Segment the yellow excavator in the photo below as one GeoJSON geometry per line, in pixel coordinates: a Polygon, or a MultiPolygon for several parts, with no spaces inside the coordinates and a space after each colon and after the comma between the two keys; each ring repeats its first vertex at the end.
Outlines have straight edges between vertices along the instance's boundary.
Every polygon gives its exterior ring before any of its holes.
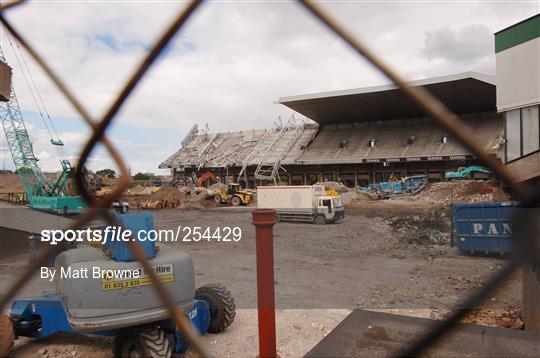
{"type": "Polygon", "coordinates": [[[232,204],[233,206],[248,205],[252,200],[253,194],[247,191],[241,190],[240,184],[236,183],[228,183],[226,190],[220,191],[214,195],[214,201],[218,204],[232,204]]]}

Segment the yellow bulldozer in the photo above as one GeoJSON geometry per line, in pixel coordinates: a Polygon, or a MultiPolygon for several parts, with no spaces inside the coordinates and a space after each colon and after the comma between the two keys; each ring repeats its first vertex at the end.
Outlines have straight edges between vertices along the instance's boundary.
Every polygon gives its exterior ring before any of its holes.
{"type": "Polygon", "coordinates": [[[246,205],[252,201],[253,195],[252,193],[247,191],[241,190],[240,184],[234,183],[228,183],[226,190],[218,192],[214,196],[214,201],[218,204],[227,204],[235,206],[246,205]]]}

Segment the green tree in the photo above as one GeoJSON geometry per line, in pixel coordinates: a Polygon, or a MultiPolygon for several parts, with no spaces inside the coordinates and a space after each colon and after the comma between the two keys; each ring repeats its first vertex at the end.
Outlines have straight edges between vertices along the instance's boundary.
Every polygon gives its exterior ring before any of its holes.
{"type": "Polygon", "coordinates": [[[100,176],[111,178],[115,178],[116,177],[116,173],[115,170],[110,169],[106,168],[108,169],[102,169],[97,171],[96,174],[100,176]]]}
{"type": "Polygon", "coordinates": [[[133,178],[135,180],[148,180],[153,176],[151,175],[152,174],[139,172],[135,174],[133,178]]]}

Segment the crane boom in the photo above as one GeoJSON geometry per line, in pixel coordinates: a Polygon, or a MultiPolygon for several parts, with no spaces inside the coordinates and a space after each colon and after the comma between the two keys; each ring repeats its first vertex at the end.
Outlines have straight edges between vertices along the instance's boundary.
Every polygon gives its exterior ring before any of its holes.
{"type": "MultiPolygon", "coordinates": [[[[52,184],[43,173],[38,163],[39,159],[36,157],[19,105],[13,86],[12,84],[9,101],[0,101],[0,120],[14,164],[28,198],[31,207],[65,213],[73,213],[82,211],[86,206],[82,198],[75,196],[70,196],[67,191],[67,181],[72,168],[70,162],[65,159],[61,160],[62,171],[56,181],[52,184]]],[[[2,50],[0,47],[0,60],[7,63],[2,50]]],[[[55,143],[51,140],[52,145],[64,145],[58,139],[55,143]]]]}
{"type": "Polygon", "coordinates": [[[9,102],[0,102],[0,117],[8,146],[12,156],[16,171],[19,175],[29,199],[35,196],[40,196],[50,191],[51,185],[41,170],[38,164],[38,160],[34,153],[33,147],[28,134],[25,123],[22,116],[15,92],[12,85],[11,90],[11,96],[9,102]]]}

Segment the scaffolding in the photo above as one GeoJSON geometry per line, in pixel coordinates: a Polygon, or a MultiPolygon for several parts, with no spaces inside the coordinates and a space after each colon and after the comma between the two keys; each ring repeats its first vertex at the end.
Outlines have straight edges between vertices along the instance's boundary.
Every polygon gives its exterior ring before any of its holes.
{"type": "Polygon", "coordinates": [[[243,175],[247,186],[248,181],[247,176],[247,167],[253,163],[255,158],[261,155],[265,149],[264,143],[267,143],[274,134],[275,136],[275,129],[267,129],[259,140],[255,144],[250,152],[243,158],[242,163],[242,167],[238,176],[240,179],[243,175]]]}
{"type": "Polygon", "coordinates": [[[292,115],[284,125],[281,125],[281,119],[279,119],[279,125],[273,130],[272,134],[261,143],[260,152],[262,155],[259,160],[255,172],[255,178],[259,180],[264,180],[271,181],[277,185],[277,180],[280,169],[286,170],[281,166],[281,161],[284,159],[294,146],[300,137],[304,129],[304,122],[292,115]]]}
{"type": "MultiPolygon", "coordinates": [[[[234,166],[241,166],[237,179],[243,178],[248,186],[247,166],[255,166],[255,179],[271,181],[277,184],[278,174],[282,168],[281,163],[293,150],[307,128],[313,132],[313,126],[308,125],[304,120],[298,119],[293,115],[284,123],[279,117],[275,122],[272,127],[268,129],[248,132],[218,133],[209,133],[208,124],[201,128],[195,124],[190,130],[182,141],[182,148],[161,165],[161,167],[167,166],[172,167],[177,163],[192,166],[198,169],[205,168],[226,168],[234,166]]],[[[314,134],[309,136],[306,140],[311,140],[314,134]]]]}
{"type": "Polygon", "coordinates": [[[229,148],[224,150],[222,145],[226,139],[225,139],[220,143],[215,145],[215,150],[208,154],[207,160],[208,166],[221,167],[227,167],[235,165],[238,163],[243,163],[244,159],[249,156],[258,141],[257,139],[249,138],[242,138],[242,141],[240,143],[234,144],[229,148]]]}
{"type": "Polygon", "coordinates": [[[207,166],[207,162],[213,151],[217,146],[216,146],[215,142],[218,137],[219,133],[215,133],[210,136],[209,137],[206,143],[199,151],[197,160],[198,164],[197,169],[199,170],[203,167],[207,166]]]}

